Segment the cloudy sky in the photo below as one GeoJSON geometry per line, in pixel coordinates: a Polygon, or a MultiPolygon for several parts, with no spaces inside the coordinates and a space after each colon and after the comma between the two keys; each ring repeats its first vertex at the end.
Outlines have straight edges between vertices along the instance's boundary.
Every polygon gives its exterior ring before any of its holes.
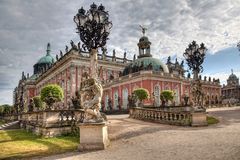
{"type": "MultiPolygon", "coordinates": [[[[152,54],[157,58],[164,60],[170,55],[174,57],[182,58],[182,54],[189,43],[193,40],[205,43],[208,49],[208,54],[204,64],[205,70],[203,75],[210,75],[220,79],[224,84],[232,68],[237,76],[240,76],[240,53],[237,49],[236,45],[240,38],[240,0],[159,0],[120,0],[116,1],[110,0],[94,1],[98,4],[102,3],[109,12],[113,25],[112,31],[107,46],[109,55],[115,48],[118,56],[122,56],[125,49],[128,53],[128,57],[130,58],[137,53],[137,45],[138,40],[141,35],[139,24],[146,26],[148,28],[147,35],[152,43],[152,54]]],[[[88,8],[93,1],[87,0],[43,0],[39,1],[33,0],[0,0],[0,104],[8,103],[12,104],[12,91],[17,84],[22,71],[32,74],[33,70],[33,66],[40,57],[45,55],[46,46],[49,41],[52,46],[52,53],[54,56],[59,53],[59,50],[64,50],[65,45],[69,45],[70,39],[76,42],[79,40],[78,36],[75,32],[75,25],[72,19],[80,7],[88,8]]]]}

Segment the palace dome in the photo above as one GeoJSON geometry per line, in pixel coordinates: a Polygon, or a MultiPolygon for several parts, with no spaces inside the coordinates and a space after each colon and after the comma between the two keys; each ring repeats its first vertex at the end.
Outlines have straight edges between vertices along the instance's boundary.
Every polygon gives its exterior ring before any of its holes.
{"type": "Polygon", "coordinates": [[[232,73],[229,77],[229,80],[237,80],[238,79],[236,75],[232,73]]]}
{"type": "Polygon", "coordinates": [[[43,70],[45,70],[51,66],[54,62],[54,58],[51,56],[50,51],[51,51],[50,48],[50,43],[48,43],[47,48],[46,52],[47,50],[47,52],[45,56],[41,57],[33,67],[34,67],[34,74],[37,74],[43,72],[43,70]]]}
{"type": "Polygon", "coordinates": [[[130,73],[139,72],[137,71],[145,70],[162,71],[165,73],[169,73],[169,70],[166,64],[162,63],[160,59],[154,58],[152,56],[150,50],[151,43],[148,38],[145,34],[146,28],[145,28],[141,26],[143,35],[139,40],[139,43],[137,44],[139,49],[139,54],[137,59],[134,58],[134,61],[132,62],[127,66],[125,68],[123,71],[122,76],[127,75],[130,73]]]}
{"type": "Polygon", "coordinates": [[[144,36],[142,36],[139,40],[139,42],[150,42],[148,39],[148,37],[144,36]]]}
{"type": "Polygon", "coordinates": [[[123,75],[128,75],[131,67],[132,70],[134,70],[134,68],[138,68],[140,70],[149,70],[148,66],[149,67],[151,64],[151,70],[156,71],[163,71],[165,73],[169,73],[169,71],[167,65],[162,62],[161,61],[160,59],[149,57],[143,57],[135,60],[127,66],[125,68],[123,71],[123,75]]]}
{"type": "Polygon", "coordinates": [[[49,54],[46,55],[42,57],[38,60],[37,64],[50,64],[54,63],[54,58],[49,54]]]}
{"type": "Polygon", "coordinates": [[[137,59],[136,60],[132,62],[133,67],[135,65],[137,65],[139,68],[143,62],[144,67],[146,67],[151,64],[152,65],[152,69],[155,71],[160,71],[161,67],[165,73],[169,73],[169,72],[168,68],[166,64],[162,63],[160,59],[149,57],[145,57],[137,59]]]}

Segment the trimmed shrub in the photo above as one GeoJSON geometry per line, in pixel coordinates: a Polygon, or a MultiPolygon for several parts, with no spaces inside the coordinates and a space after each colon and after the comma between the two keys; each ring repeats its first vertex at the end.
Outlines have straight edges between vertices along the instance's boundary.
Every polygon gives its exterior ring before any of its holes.
{"type": "Polygon", "coordinates": [[[173,101],[174,97],[174,93],[175,94],[173,91],[169,90],[163,90],[161,93],[160,97],[163,103],[163,106],[165,106],[165,102],[172,101],[173,101]]]}
{"type": "Polygon", "coordinates": [[[133,93],[139,100],[141,102],[144,100],[149,98],[149,93],[147,89],[141,88],[137,88],[139,89],[135,89],[133,92],[133,93]]]}
{"type": "Polygon", "coordinates": [[[53,84],[49,85],[48,85],[44,87],[41,91],[41,100],[46,103],[46,104],[51,105],[56,102],[62,101],[64,96],[63,97],[63,92],[62,88],[59,85],[53,84]]]}

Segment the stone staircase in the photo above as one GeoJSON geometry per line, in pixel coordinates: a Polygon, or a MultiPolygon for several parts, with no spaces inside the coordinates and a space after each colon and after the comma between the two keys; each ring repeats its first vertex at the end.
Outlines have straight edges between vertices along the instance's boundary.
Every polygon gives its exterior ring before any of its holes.
{"type": "Polygon", "coordinates": [[[13,129],[19,129],[20,128],[19,125],[19,121],[15,121],[7,123],[6,123],[2,125],[0,125],[0,130],[13,129]]]}

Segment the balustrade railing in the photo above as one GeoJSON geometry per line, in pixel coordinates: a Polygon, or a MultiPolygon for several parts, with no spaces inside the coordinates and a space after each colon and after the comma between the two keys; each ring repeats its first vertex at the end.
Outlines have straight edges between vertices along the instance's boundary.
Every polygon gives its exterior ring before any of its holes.
{"type": "Polygon", "coordinates": [[[191,113],[189,112],[184,112],[166,111],[153,109],[139,108],[135,107],[137,108],[131,108],[130,111],[130,117],[136,119],[149,121],[161,123],[177,125],[187,126],[191,125],[191,113]]]}
{"type": "Polygon", "coordinates": [[[84,111],[82,110],[52,110],[48,111],[40,111],[30,112],[24,113],[19,115],[20,121],[25,125],[27,124],[32,126],[49,127],[55,127],[70,126],[73,124],[75,124],[83,121],[84,117],[84,111]]]}

